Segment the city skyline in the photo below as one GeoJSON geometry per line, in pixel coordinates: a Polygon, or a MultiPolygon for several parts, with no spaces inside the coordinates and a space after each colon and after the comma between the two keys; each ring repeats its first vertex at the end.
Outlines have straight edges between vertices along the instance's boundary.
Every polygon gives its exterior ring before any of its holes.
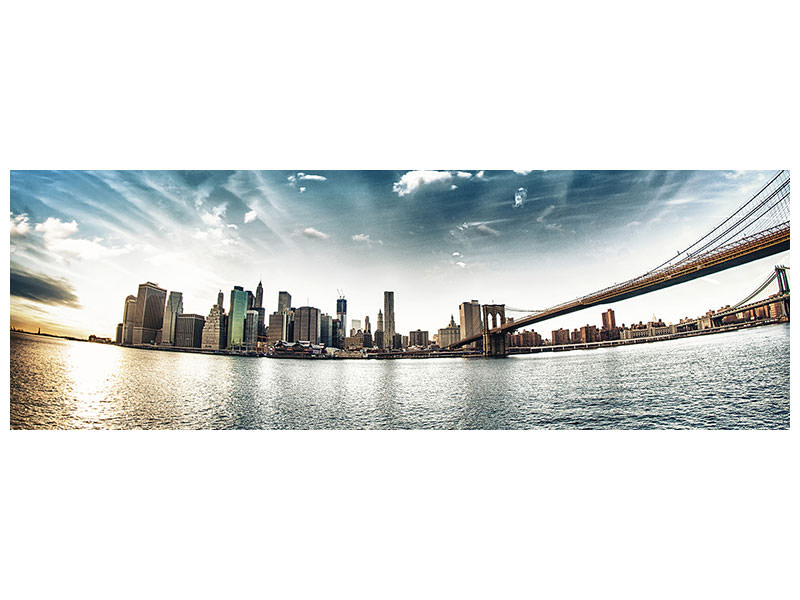
{"type": "MultiPolygon", "coordinates": [[[[250,288],[261,279],[269,314],[279,291],[285,290],[332,315],[340,288],[348,301],[348,313],[359,319],[385,308],[384,290],[395,291],[396,332],[404,334],[418,329],[433,332],[445,327],[461,303],[477,298],[481,303],[500,302],[516,308],[542,308],[644,272],[683,248],[754,194],[772,172],[686,171],[668,172],[515,171],[113,172],[11,172],[11,326],[44,327],[53,333],[112,336],[123,318],[119,300],[134,292],[130,281],[152,281],[169,291],[182,291],[185,311],[207,316],[219,289],[227,293],[235,284],[250,288]]],[[[652,312],[671,322],[739,299],[753,280],[778,263],[790,264],[787,252],[667,290],[614,304],[615,311],[643,320],[652,312]]],[[[547,322],[547,330],[583,325],[587,317],[580,313],[547,322]]]]}

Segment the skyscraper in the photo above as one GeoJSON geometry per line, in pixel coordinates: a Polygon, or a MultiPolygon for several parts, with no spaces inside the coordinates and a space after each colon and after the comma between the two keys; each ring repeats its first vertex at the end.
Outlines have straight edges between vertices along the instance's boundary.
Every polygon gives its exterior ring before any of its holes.
{"type": "Polygon", "coordinates": [[[241,286],[235,286],[230,295],[230,307],[228,315],[228,323],[227,348],[244,344],[244,324],[248,307],[248,296],[241,286]]]}
{"type": "Polygon", "coordinates": [[[607,330],[611,330],[616,327],[615,320],[615,315],[613,309],[608,309],[606,312],[602,313],[602,317],[603,329],[607,330]]]}
{"type": "Polygon", "coordinates": [[[263,307],[263,288],[262,283],[263,282],[259,281],[256,292],[255,303],[254,308],[258,309],[263,307]]]}
{"type": "Polygon", "coordinates": [[[217,306],[218,306],[222,309],[224,309],[224,295],[221,289],[218,293],[217,306]]]}
{"type": "Polygon", "coordinates": [[[258,324],[259,314],[256,309],[248,309],[246,312],[244,331],[244,343],[249,351],[251,351],[256,349],[258,338],[258,324]]]}
{"type": "Polygon", "coordinates": [[[178,314],[176,320],[174,344],[176,347],[193,348],[199,348],[202,344],[202,337],[205,321],[203,316],[195,314],[178,314]]]}
{"type": "MultiPolygon", "coordinates": [[[[218,350],[227,348],[227,318],[223,306],[215,304],[211,310],[203,328],[201,344],[203,349],[218,350]]],[[[220,292],[218,299],[223,296],[220,292]]]]}
{"type": "Polygon", "coordinates": [[[384,323],[383,314],[381,310],[379,309],[378,313],[376,330],[374,338],[374,345],[380,348],[385,348],[384,329],[384,323]]]}
{"type": "Polygon", "coordinates": [[[388,345],[392,347],[396,347],[394,343],[395,339],[395,332],[394,293],[393,291],[384,291],[384,314],[385,326],[384,330],[385,334],[384,338],[388,345]]]}
{"type": "MultiPolygon", "coordinates": [[[[461,339],[482,334],[482,327],[481,306],[478,300],[472,300],[469,302],[464,302],[459,306],[460,320],[460,327],[461,339]]],[[[474,342],[469,346],[473,348],[478,347],[478,342],[474,342]]]]}
{"type": "Polygon", "coordinates": [[[371,332],[369,316],[367,314],[364,319],[364,332],[371,332]]]}
{"type": "Polygon", "coordinates": [[[125,302],[123,317],[123,326],[122,345],[131,345],[133,342],[133,333],[136,309],[136,296],[128,295],[125,302]]]}
{"type": "Polygon", "coordinates": [[[278,298],[278,308],[277,312],[282,313],[288,311],[291,307],[291,296],[288,292],[284,291],[279,291],[278,298]]]}
{"type": "Polygon", "coordinates": [[[319,342],[329,347],[333,347],[333,319],[331,315],[325,314],[320,315],[320,338],[319,342]]]}
{"type": "Polygon", "coordinates": [[[175,345],[175,340],[176,320],[178,315],[182,314],[183,310],[182,297],[182,292],[171,291],[166,306],[162,326],[162,334],[161,343],[165,345],[175,345]]]}
{"type": "Polygon", "coordinates": [[[166,295],[166,290],[151,282],[147,282],[139,285],[133,329],[133,344],[151,344],[155,343],[157,332],[162,328],[166,295]]]}
{"type": "Polygon", "coordinates": [[[460,333],[460,327],[455,323],[453,315],[451,315],[451,320],[447,327],[438,330],[438,344],[441,348],[445,348],[450,345],[457,342],[461,339],[460,333]]]}
{"type": "Polygon", "coordinates": [[[337,318],[339,322],[339,326],[343,333],[347,330],[347,300],[342,296],[337,299],[336,306],[337,318]]]}
{"type": "Polygon", "coordinates": [[[320,331],[320,310],[316,308],[307,306],[297,308],[295,313],[293,341],[308,341],[314,344],[319,343],[320,331]]]}

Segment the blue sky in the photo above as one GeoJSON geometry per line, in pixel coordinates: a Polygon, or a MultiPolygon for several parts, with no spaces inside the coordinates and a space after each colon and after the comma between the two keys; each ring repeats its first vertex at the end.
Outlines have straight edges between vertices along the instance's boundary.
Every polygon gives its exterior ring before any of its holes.
{"type": "MultiPolygon", "coordinates": [[[[450,170],[431,171],[145,171],[11,172],[11,324],[77,335],[113,335],[126,296],[147,280],[184,293],[184,311],[207,314],[220,288],[227,294],[234,284],[253,290],[263,280],[267,310],[274,310],[279,290],[289,290],[295,306],[310,304],[333,314],[338,288],[348,297],[350,318],[375,320],[385,290],[396,291],[396,330],[427,329],[432,333],[458,314],[458,303],[474,298],[521,308],[544,308],[644,272],[692,243],[755,193],[774,171],[510,171],[450,170]]],[[[691,283],[613,305],[619,322],[646,320],[655,314],[669,321],[737,301],[761,280],[773,263],[789,264],[788,252],[691,283]]],[[[537,326],[548,338],[551,328],[600,322],[598,308],[537,326]]]]}

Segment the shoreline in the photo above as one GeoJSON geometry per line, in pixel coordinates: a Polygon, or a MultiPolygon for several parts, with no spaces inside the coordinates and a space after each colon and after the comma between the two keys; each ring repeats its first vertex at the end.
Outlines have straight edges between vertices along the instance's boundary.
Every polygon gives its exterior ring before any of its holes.
{"type": "MultiPolygon", "coordinates": [[[[145,345],[131,346],[94,342],[100,345],[151,351],[174,352],[210,355],[297,360],[386,360],[442,358],[485,358],[480,351],[430,351],[387,353],[369,353],[365,355],[355,355],[339,356],[291,354],[274,355],[258,353],[246,353],[223,350],[211,350],[196,348],[161,347],[145,345]]],[[[611,340],[598,342],[526,347],[509,347],[507,356],[525,354],[535,354],[547,352],[565,352],[579,350],[590,350],[664,341],[723,333],[790,322],[790,318],[780,317],[734,324],[702,330],[697,330],[665,335],[625,340],[611,340]]],[[[86,339],[15,330],[10,333],[16,333],[82,342],[90,342],[86,339]]],[[[502,357],[485,357],[489,358],[504,358],[502,357]]]]}

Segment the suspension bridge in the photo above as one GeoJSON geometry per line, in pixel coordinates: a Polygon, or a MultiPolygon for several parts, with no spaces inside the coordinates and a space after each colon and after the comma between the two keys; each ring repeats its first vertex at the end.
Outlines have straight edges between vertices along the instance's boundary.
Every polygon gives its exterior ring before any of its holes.
{"type": "MultiPolygon", "coordinates": [[[[790,239],[790,173],[784,170],[775,174],[756,194],[710,231],[684,250],[640,276],[549,308],[535,311],[517,320],[507,321],[505,316],[506,308],[503,304],[482,305],[483,332],[459,340],[448,348],[455,349],[481,340],[484,356],[506,356],[506,334],[520,328],[591,307],[623,300],[682,283],[788,250],[790,239]]],[[[788,283],[783,278],[778,285],[785,283],[788,302],[788,283]]],[[[779,276],[774,274],[762,289],[779,276]]],[[[739,304],[746,304],[754,295],[739,304]]]]}

